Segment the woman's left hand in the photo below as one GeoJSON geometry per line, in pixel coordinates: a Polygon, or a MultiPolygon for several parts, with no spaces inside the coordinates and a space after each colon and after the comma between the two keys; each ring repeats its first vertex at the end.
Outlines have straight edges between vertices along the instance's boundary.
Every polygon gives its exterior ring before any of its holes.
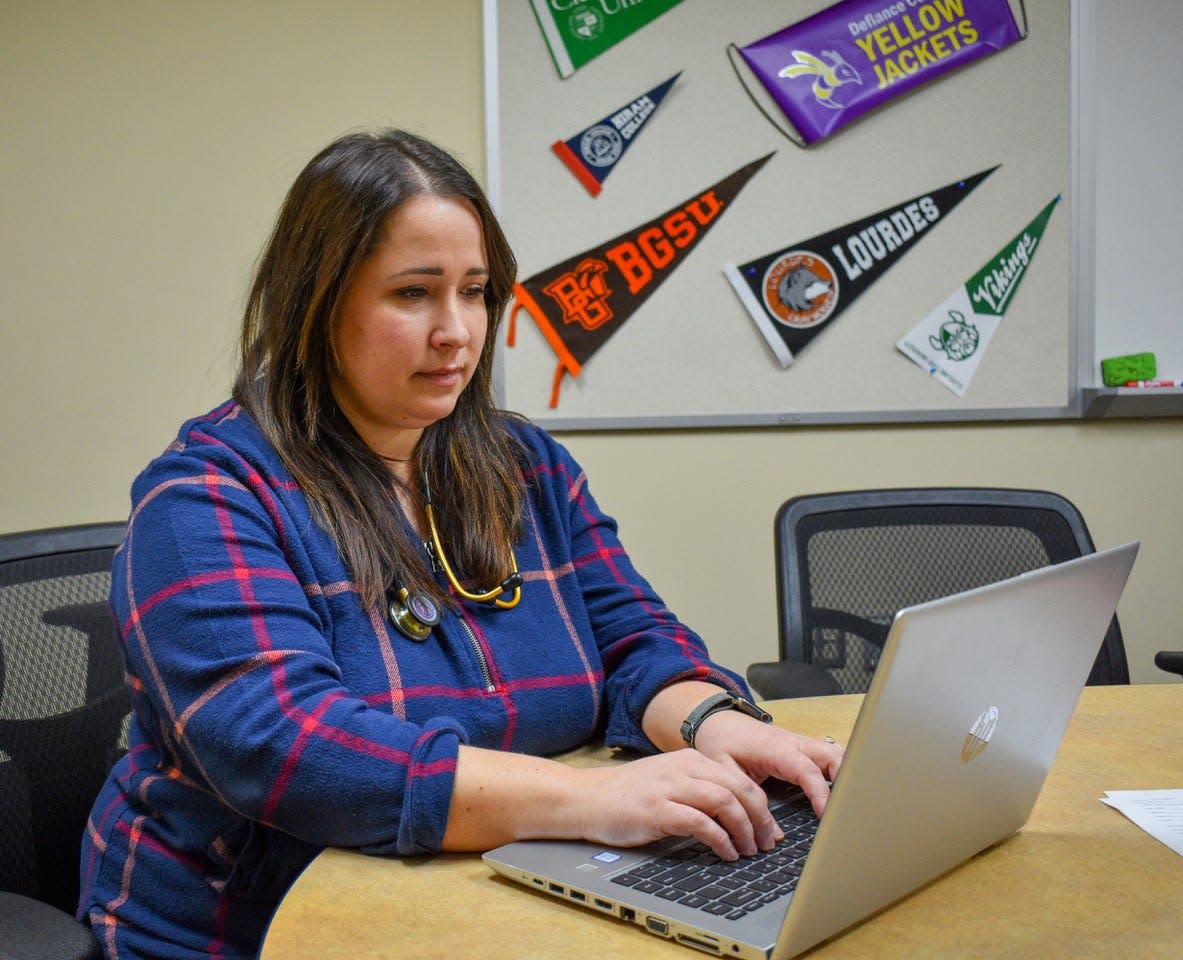
{"type": "Polygon", "coordinates": [[[758,784],[771,777],[798,784],[811,802],[815,813],[821,816],[829,796],[829,781],[833,780],[842,762],[844,748],[838,744],[797,734],[733,710],[725,710],[708,716],[695,735],[695,748],[716,761],[737,767],[758,784]]]}

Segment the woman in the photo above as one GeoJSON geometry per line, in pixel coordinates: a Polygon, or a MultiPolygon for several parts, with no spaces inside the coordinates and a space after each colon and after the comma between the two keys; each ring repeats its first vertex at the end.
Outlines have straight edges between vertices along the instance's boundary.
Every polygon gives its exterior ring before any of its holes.
{"type": "Polygon", "coordinates": [[[489,848],[517,837],[576,837],[629,846],[667,835],[695,836],[726,858],[752,854],[779,839],[758,783],[770,774],[801,783],[820,814],[842,749],[782,731],[750,716],[741,679],[710,662],[699,638],[675,619],[634,569],[570,455],[541,430],[493,407],[490,384],[495,334],[514,282],[515,260],[484,196],[471,176],[448,154],[412,134],[391,131],[342,137],[311,161],[290,190],[257,271],[242,325],[242,364],[231,402],[184,425],[176,441],[135,480],[128,535],[114,562],[111,602],[122,633],[135,708],[128,755],[115,767],[94,808],[84,844],[81,908],[110,958],[252,956],[278,899],[303,867],[326,844],[396,855],[489,848]],[[648,756],[607,768],[575,769],[544,757],[597,737],[648,756]],[[680,729],[693,712],[688,750],[680,729]]]}

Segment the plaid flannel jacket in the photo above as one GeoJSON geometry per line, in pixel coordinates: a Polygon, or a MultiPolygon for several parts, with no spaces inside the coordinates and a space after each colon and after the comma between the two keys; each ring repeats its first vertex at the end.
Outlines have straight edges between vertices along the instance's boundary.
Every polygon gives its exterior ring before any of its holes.
{"type": "Polygon", "coordinates": [[[524,583],[521,603],[509,611],[471,603],[447,612],[425,643],[410,642],[391,626],[382,608],[363,606],[333,541],[315,522],[305,498],[248,414],[233,401],[184,425],[178,439],[135,480],[128,534],[115,559],[110,602],[123,640],[134,709],[127,755],[117,764],[94,806],[83,846],[80,918],[91,922],[109,958],[254,956],[273,908],[299,872],[323,846],[354,847],[373,854],[408,855],[438,851],[446,823],[459,744],[551,755],[601,735],[610,744],[652,753],[639,720],[652,695],[674,679],[706,679],[746,694],[742,679],[710,662],[699,638],[675,618],[633,566],[570,454],[538,427],[513,425],[530,456],[525,536],[515,548],[524,583]]]}

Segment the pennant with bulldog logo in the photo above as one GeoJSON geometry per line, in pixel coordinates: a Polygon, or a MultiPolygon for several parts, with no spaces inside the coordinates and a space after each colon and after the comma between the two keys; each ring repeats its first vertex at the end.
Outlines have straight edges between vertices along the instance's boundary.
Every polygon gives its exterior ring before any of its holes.
{"type": "Polygon", "coordinates": [[[594,198],[601,192],[602,183],[615,167],[678,77],[679,73],[565,141],[559,140],[552,145],[552,150],[594,198]]]}
{"type": "Polygon", "coordinates": [[[893,206],[872,215],[738,266],[727,265],[722,270],[782,367],[789,367],[794,355],[847,308],[997,168],[995,167],[893,206]]]}
{"type": "Polygon", "coordinates": [[[800,146],[809,145],[828,136],[864,114],[945,73],[996,52],[1024,38],[1007,0],[934,0],[885,3],[880,0],[842,0],[816,14],[746,46],[728,45],[728,54],[742,83],[770,121],[800,146]],[[742,61],[792,126],[787,131],[762,106],[740,70],[742,61]]]}
{"type": "Polygon", "coordinates": [[[577,0],[531,0],[532,8],[560,77],[566,79],[578,69],[678,4],[682,0],[646,0],[642,2],[581,2],[577,0]]]}
{"type": "Polygon", "coordinates": [[[654,219],[588,251],[576,255],[515,285],[515,300],[508,323],[507,346],[514,347],[516,312],[526,308],[558,358],[549,406],[556,408],[563,374],[578,377],[585,362],[619,329],[687,256],[772,153],[750,163],[654,219]]]}
{"type": "Polygon", "coordinates": [[[1058,195],[1012,240],[917,326],[897,343],[897,348],[959,397],[963,397],[983,354],[1031,263],[1055,206],[1060,199],[1058,195]]]}

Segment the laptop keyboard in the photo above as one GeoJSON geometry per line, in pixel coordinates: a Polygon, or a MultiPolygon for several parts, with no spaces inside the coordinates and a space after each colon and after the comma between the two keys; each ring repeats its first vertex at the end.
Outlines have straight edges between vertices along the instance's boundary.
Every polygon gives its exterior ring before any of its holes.
{"type": "Polygon", "coordinates": [[[738,919],[794,890],[819,824],[807,799],[800,794],[771,807],[773,814],[786,837],[772,849],[733,861],[723,861],[704,844],[696,841],[644,862],[612,878],[612,882],[677,903],[730,919],[738,919]]]}

